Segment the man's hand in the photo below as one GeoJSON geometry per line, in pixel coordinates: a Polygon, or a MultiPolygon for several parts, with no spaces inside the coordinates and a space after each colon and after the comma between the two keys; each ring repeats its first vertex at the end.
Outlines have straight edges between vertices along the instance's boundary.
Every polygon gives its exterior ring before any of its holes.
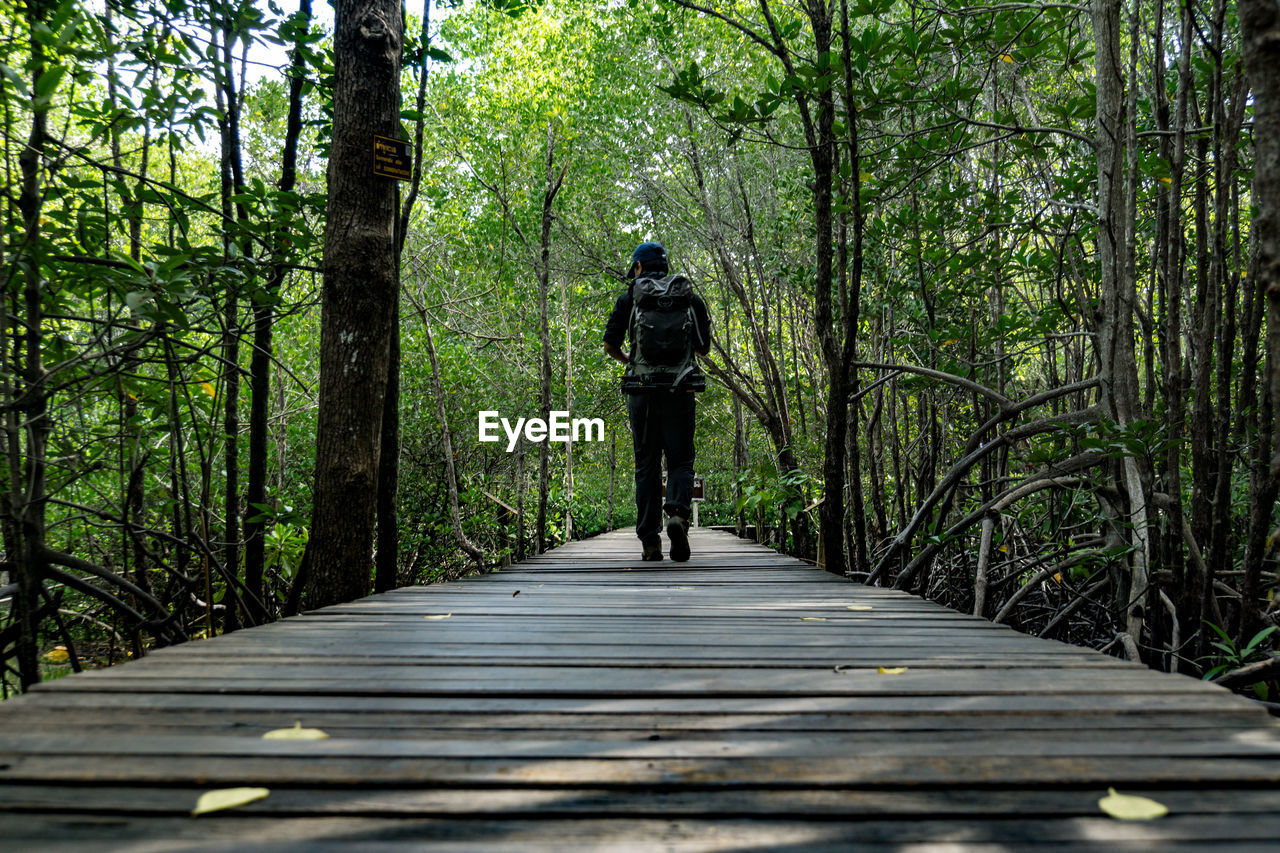
{"type": "Polygon", "coordinates": [[[629,365],[630,361],[630,357],[614,344],[606,342],[604,346],[607,355],[625,365],[629,365]]]}

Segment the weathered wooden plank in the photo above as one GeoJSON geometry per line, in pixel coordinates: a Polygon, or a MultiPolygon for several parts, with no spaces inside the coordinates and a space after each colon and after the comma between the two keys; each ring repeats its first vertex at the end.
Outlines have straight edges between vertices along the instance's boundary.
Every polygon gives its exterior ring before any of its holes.
{"type": "MultiPolygon", "coordinates": [[[[695,675],[684,681],[668,681],[657,686],[636,681],[603,686],[587,672],[569,681],[517,674],[506,680],[472,680],[453,683],[448,676],[353,680],[290,678],[279,676],[236,680],[235,684],[213,683],[203,678],[163,678],[121,677],[90,686],[79,680],[50,689],[110,692],[157,692],[257,693],[262,695],[372,693],[385,697],[430,695],[451,696],[483,696],[496,694],[515,698],[557,696],[592,699],[637,696],[666,699],[694,695],[722,698],[767,698],[773,695],[915,696],[923,709],[929,707],[929,700],[941,693],[958,696],[1012,696],[1035,692],[1058,696],[1073,690],[1070,685],[1054,686],[1035,684],[1033,690],[1011,681],[983,691],[972,683],[982,672],[970,670],[968,678],[943,691],[935,684],[856,684],[850,680],[828,685],[807,684],[756,686],[744,685],[736,677],[702,686],[695,675]]],[[[1168,696],[1184,696],[1189,694],[1169,689],[1168,696]]],[[[1115,685],[1115,691],[1124,691],[1123,685],[1115,685]]],[[[1089,689],[1083,682],[1077,689],[1089,689]]]]}
{"type": "Polygon", "coordinates": [[[124,691],[101,693],[42,689],[2,706],[3,712],[29,706],[50,708],[79,707],[158,709],[205,709],[235,713],[253,711],[348,711],[367,715],[452,713],[481,719],[492,714],[545,713],[575,716],[669,713],[683,717],[711,717],[735,714],[885,716],[907,720],[943,715],[959,724],[963,718],[1005,720],[1011,725],[1028,716],[1055,714],[1065,727],[1091,728],[1106,719],[1152,715],[1189,714],[1215,722],[1223,718],[1252,720],[1255,726],[1267,725],[1270,719],[1261,708],[1220,691],[1206,693],[1161,695],[1074,693],[1030,695],[931,696],[881,696],[659,697],[389,696],[378,694],[272,694],[197,692],[157,693],[124,691]]]}
{"type": "Polygon", "coordinates": [[[572,640],[581,643],[593,642],[596,639],[624,639],[628,635],[609,627],[659,636],[665,643],[681,644],[685,638],[707,638],[741,645],[775,645],[766,641],[826,645],[846,641],[892,640],[906,645],[955,641],[967,645],[963,638],[970,638],[977,647],[986,642],[1015,640],[1008,644],[1034,652],[1061,647],[1050,645],[1029,645],[1017,639],[1012,631],[970,629],[966,627],[919,628],[898,632],[889,626],[850,622],[843,625],[824,626],[821,623],[804,623],[800,617],[769,622],[767,633],[761,630],[765,625],[751,625],[749,619],[742,624],[695,624],[682,626],[676,620],[534,621],[469,619],[461,615],[455,618],[449,610],[424,615],[418,618],[367,626],[355,616],[322,625],[317,623],[277,630],[275,633],[323,638],[328,630],[331,637],[341,638],[344,634],[357,642],[367,636],[370,639],[387,639],[387,635],[399,634],[437,639],[470,634],[491,637],[494,631],[505,631],[515,637],[550,635],[549,640],[567,634],[590,635],[586,637],[573,637],[572,640]],[[419,625],[425,615],[449,620],[449,625],[419,625]]]}
{"type": "MultiPolygon", "coordinates": [[[[401,666],[461,665],[462,661],[472,665],[541,667],[550,662],[570,663],[578,667],[603,667],[610,666],[648,669],[670,663],[671,649],[638,650],[635,655],[627,655],[625,649],[598,649],[588,656],[558,650],[531,651],[505,647],[497,651],[494,646],[478,646],[464,651],[452,652],[445,650],[432,654],[403,649],[344,654],[305,649],[253,651],[235,655],[238,663],[271,666],[294,663],[303,659],[312,664],[340,667],[360,667],[392,661],[401,666]]],[[[746,669],[762,668],[808,670],[825,667],[906,667],[910,668],[1040,670],[1049,665],[1062,670],[1116,669],[1113,665],[1086,658],[1068,659],[1057,656],[1020,656],[1009,654],[984,663],[971,657],[953,658],[940,655],[921,657],[920,652],[897,649],[873,650],[860,649],[855,653],[783,654],[777,649],[753,658],[749,653],[695,649],[678,653],[683,659],[681,666],[732,665],[746,669]]],[[[209,655],[184,659],[188,665],[203,666],[215,665],[226,658],[209,655]]]]}
{"type": "MultiPolygon", "coordinates": [[[[1158,730],[1162,738],[1228,737],[1258,730],[1255,715],[1154,714],[1096,715],[1087,730],[1060,715],[957,715],[785,714],[602,714],[490,713],[483,715],[436,712],[403,713],[338,711],[308,708],[233,710],[222,708],[82,707],[56,706],[59,723],[68,730],[88,729],[97,734],[224,734],[252,737],[301,722],[328,732],[332,737],[361,738],[517,737],[632,741],[657,736],[690,739],[710,735],[750,739],[761,733],[857,734],[857,743],[926,738],[936,746],[940,738],[997,732],[1003,737],[1069,738],[1096,743],[1124,734],[1134,737],[1158,730]]],[[[42,725],[51,707],[35,706],[4,717],[15,731],[42,725]]]]}
{"type": "Polygon", "coordinates": [[[381,663],[343,666],[292,661],[283,665],[260,665],[223,662],[202,666],[198,678],[180,660],[149,660],[114,671],[102,670],[55,682],[44,689],[95,690],[142,689],[191,692],[196,690],[302,692],[350,689],[387,694],[406,692],[460,693],[481,691],[514,694],[554,692],[563,695],[682,695],[757,696],[786,694],[809,695],[985,695],[1071,692],[1128,693],[1140,687],[1147,694],[1218,692],[1221,688],[1188,678],[1166,678],[1135,668],[1055,671],[1053,680],[1036,679],[1025,672],[997,669],[914,667],[901,674],[883,675],[874,668],[789,670],[766,668],[700,666],[684,667],[476,666],[463,662],[400,666],[381,663]]]}
{"type": "MultiPolygon", "coordinates": [[[[518,738],[513,736],[460,738],[451,734],[441,737],[355,739],[333,738],[317,741],[265,740],[260,737],[197,733],[166,735],[153,733],[103,736],[70,730],[52,733],[0,734],[0,754],[5,760],[70,755],[134,757],[246,757],[391,759],[445,759],[594,760],[604,751],[610,759],[705,760],[725,764],[742,759],[822,759],[851,746],[858,762],[907,757],[933,758],[940,752],[936,734],[913,738],[898,732],[886,737],[812,732],[796,737],[768,733],[692,737],[658,733],[629,740],[607,739],[607,751],[599,739],[518,738]]],[[[1014,757],[1061,758],[1099,756],[1110,758],[1165,759],[1181,757],[1257,759],[1257,764],[1272,763],[1274,773],[1280,773],[1280,741],[1271,731],[1235,731],[1227,738],[1208,730],[1171,741],[1161,732],[1142,737],[1131,732],[1099,733],[1090,738],[1037,733],[972,734],[945,747],[947,760],[990,759],[1014,757]]]]}
{"type": "Polygon", "coordinates": [[[536,820],[452,820],[436,818],[300,817],[288,821],[249,810],[246,814],[211,815],[197,820],[158,817],[148,820],[5,815],[0,821],[0,834],[13,839],[14,849],[59,849],[49,845],[92,842],[108,833],[134,851],[185,849],[237,850],[420,849],[428,843],[432,850],[515,850],[548,849],[603,850],[634,849],[638,838],[663,850],[917,850],[931,843],[933,850],[972,853],[1016,849],[1057,850],[1152,850],[1189,849],[1272,850],[1280,819],[1260,815],[1241,826],[1233,826],[1231,817],[1197,815],[1145,823],[1121,823],[1094,816],[1047,822],[1034,817],[976,823],[953,819],[890,821],[800,821],[724,818],[712,820],[651,818],[536,820]],[[1226,837],[1240,839],[1242,846],[1224,848],[1226,837]],[[146,840],[164,838],[164,845],[145,846],[146,840]]]}
{"type": "MultiPolygon", "coordinates": [[[[598,788],[442,789],[396,788],[356,791],[315,788],[276,787],[266,799],[253,804],[243,813],[262,815],[461,816],[550,817],[755,815],[777,817],[811,816],[853,818],[965,816],[1003,819],[1015,816],[1098,817],[1097,800],[1106,792],[1095,788],[945,790],[886,790],[846,789],[786,790],[735,789],[631,791],[621,798],[616,790],[598,788]]],[[[123,786],[88,788],[54,785],[0,785],[0,811],[123,812],[134,815],[185,815],[204,788],[123,786]]],[[[1275,796],[1269,791],[1136,789],[1125,792],[1159,799],[1176,815],[1269,815],[1275,812],[1275,796]]]]}
{"type": "MultiPolygon", "coordinates": [[[[0,761],[0,783],[47,781],[83,784],[192,784],[193,779],[212,786],[293,784],[350,787],[396,785],[575,786],[646,787],[663,786],[776,788],[869,786],[1078,785],[1129,787],[1152,785],[1274,786],[1280,783],[1280,762],[1272,758],[1220,758],[1076,756],[910,756],[880,755],[859,761],[854,754],[821,757],[665,758],[559,758],[537,755],[526,757],[391,757],[239,754],[220,756],[138,755],[125,759],[118,754],[87,753],[79,754],[6,754],[0,761]]],[[[612,744],[599,744],[601,754],[609,754],[612,744]]]]}

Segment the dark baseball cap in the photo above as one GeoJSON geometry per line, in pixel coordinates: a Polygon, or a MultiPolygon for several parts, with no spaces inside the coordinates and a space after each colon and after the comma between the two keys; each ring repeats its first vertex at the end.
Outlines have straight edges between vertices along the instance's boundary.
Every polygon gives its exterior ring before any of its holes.
{"type": "Polygon", "coordinates": [[[661,243],[653,241],[642,242],[633,252],[632,266],[638,262],[646,268],[652,268],[656,263],[665,267],[667,263],[667,252],[661,243]]]}

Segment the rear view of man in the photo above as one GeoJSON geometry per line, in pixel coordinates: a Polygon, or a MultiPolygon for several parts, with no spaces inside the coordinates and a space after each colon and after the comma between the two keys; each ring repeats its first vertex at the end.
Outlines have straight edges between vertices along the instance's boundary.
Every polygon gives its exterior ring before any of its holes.
{"type": "Polygon", "coordinates": [[[642,560],[662,561],[661,537],[662,515],[666,510],[671,559],[680,563],[689,559],[688,522],[692,501],[694,462],[695,392],[705,388],[705,377],[697,370],[695,354],[707,355],[710,348],[710,320],[705,304],[683,276],[669,274],[666,251],[660,242],[643,242],[635,249],[629,274],[630,286],[618,297],[603,334],[606,353],[627,367],[623,377],[634,447],[637,518],[637,534],[642,544],[642,560]],[[662,497],[662,458],[665,452],[667,467],[667,492],[665,504],[662,497]],[[622,346],[629,336],[632,350],[624,353],[622,346]]]}

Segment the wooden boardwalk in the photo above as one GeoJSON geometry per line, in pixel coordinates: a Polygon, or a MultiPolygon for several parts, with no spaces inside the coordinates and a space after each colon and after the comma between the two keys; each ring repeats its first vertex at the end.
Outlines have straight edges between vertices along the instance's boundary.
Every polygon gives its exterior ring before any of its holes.
{"type": "Polygon", "coordinates": [[[1249,701],[1187,677],[1163,675],[1068,645],[1034,639],[898,592],[861,587],[723,533],[694,531],[694,559],[685,564],[638,562],[638,543],[628,531],[570,544],[498,574],[424,588],[408,588],[215,639],[162,650],[124,666],[58,680],[0,706],[0,850],[546,850],[583,849],[961,851],[1046,850],[1280,850],[1280,727],[1249,701]],[[1115,822],[1096,808],[1108,787],[1160,799],[1172,814],[1151,823],[1115,822]],[[230,786],[266,786],[270,796],[234,811],[189,817],[200,792],[230,786]],[[264,731],[297,723],[331,733],[322,741],[262,740],[264,731]]]}

